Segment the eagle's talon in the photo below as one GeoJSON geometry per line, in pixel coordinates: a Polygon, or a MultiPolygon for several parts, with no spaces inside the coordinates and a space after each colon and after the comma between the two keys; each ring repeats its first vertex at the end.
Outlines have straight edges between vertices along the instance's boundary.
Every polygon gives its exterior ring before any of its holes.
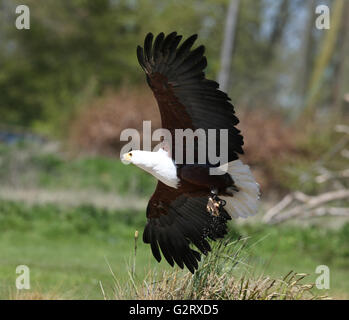
{"type": "Polygon", "coordinates": [[[225,202],[224,200],[220,200],[216,194],[215,197],[209,197],[208,200],[207,207],[206,207],[208,212],[212,215],[215,216],[219,216],[222,209],[225,204],[225,202]]]}

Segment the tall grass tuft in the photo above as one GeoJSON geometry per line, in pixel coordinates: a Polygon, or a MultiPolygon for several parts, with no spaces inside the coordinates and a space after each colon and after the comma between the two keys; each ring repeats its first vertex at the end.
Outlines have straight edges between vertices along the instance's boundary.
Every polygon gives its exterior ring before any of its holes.
{"type": "Polygon", "coordinates": [[[233,241],[223,241],[213,244],[212,252],[201,260],[199,270],[193,275],[176,267],[172,272],[167,270],[159,273],[154,270],[150,270],[144,279],[138,279],[135,270],[135,260],[130,268],[129,280],[121,286],[114,274],[114,284],[113,296],[104,298],[113,299],[119,299],[186,300],[249,300],[253,299],[262,300],[276,300],[322,299],[326,297],[313,294],[313,284],[304,284],[305,274],[301,274],[291,271],[281,279],[274,279],[264,275],[254,276],[251,271],[254,267],[247,263],[249,255],[246,246],[246,238],[233,241]]]}

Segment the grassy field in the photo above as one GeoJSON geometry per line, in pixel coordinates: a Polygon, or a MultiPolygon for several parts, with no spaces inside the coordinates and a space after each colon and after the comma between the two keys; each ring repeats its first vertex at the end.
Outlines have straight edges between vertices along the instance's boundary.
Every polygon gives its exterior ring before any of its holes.
{"type": "MultiPolygon", "coordinates": [[[[8,291],[14,288],[16,274],[15,269],[17,265],[25,264],[31,269],[31,281],[33,290],[45,293],[53,293],[64,298],[101,298],[101,291],[99,287],[100,280],[108,287],[112,279],[108,266],[108,262],[122,282],[127,276],[127,264],[132,255],[134,244],[134,230],[141,228],[141,212],[110,212],[96,209],[92,207],[66,208],[62,209],[52,205],[28,207],[19,203],[0,202],[1,219],[0,249],[2,258],[0,263],[1,297],[6,298],[8,291]]],[[[140,265],[154,264],[146,249],[140,241],[137,258],[140,265]]]]}
{"type": "MultiPolygon", "coordinates": [[[[150,248],[142,242],[141,237],[146,220],[144,202],[152,192],[155,185],[154,179],[131,166],[125,167],[115,159],[96,157],[70,159],[61,154],[49,152],[40,146],[27,148],[22,145],[7,147],[0,145],[0,190],[7,187],[7,193],[20,189],[25,192],[34,189],[44,190],[53,194],[62,191],[76,198],[78,192],[86,191],[92,201],[73,205],[64,201],[59,197],[53,201],[42,202],[37,199],[7,199],[4,195],[0,201],[0,298],[5,299],[21,297],[84,299],[103,299],[101,284],[107,297],[114,297],[114,276],[123,288],[128,286],[130,280],[129,273],[134,263],[135,231],[139,230],[140,236],[137,242],[136,267],[134,277],[139,285],[149,272],[160,275],[164,271],[173,271],[164,260],[159,265],[152,256],[150,248]],[[24,293],[18,293],[15,287],[17,265],[27,265],[30,269],[31,289],[24,293]],[[102,206],[93,202],[97,194],[108,194],[118,196],[121,202],[118,206],[102,206]],[[141,202],[140,209],[131,209],[128,201],[122,202],[130,193],[134,198],[133,203],[141,202]]],[[[330,290],[317,293],[340,298],[349,298],[349,224],[341,224],[335,228],[327,228],[325,220],[321,223],[304,226],[286,224],[278,226],[267,226],[256,222],[245,224],[229,222],[230,233],[228,238],[233,241],[239,238],[247,239],[243,252],[244,260],[228,276],[242,276],[258,278],[261,274],[279,279],[291,271],[309,274],[306,281],[312,283],[316,278],[315,270],[318,265],[327,265],[330,269],[330,290]]],[[[180,272],[183,276],[188,277],[185,272],[180,272]]]]}
{"type": "Polygon", "coordinates": [[[19,143],[12,146],[8,146],[0,144],[0,176],[1,186],[7,185],[15,187],[26,188],[44,188],[47,190],[89,190],[97,193],[97,191],[106,193],[111,192],[121,195],[125,195],[131,193],[141,197],[149,197],[153,191],[155,184],[154,178],[146,174],[134,166],[129,165],[125,166],[117,157],[113,158],[102,157],[96,156],[75,158],[71,159],[66,155],[62,153],[58,153],[55,145],[53,153],[50,146],[43,146],[39,144],[33,144],[19,143]]]}
{"type": "MultiPolygon", "coordinates": [[[[16,266],[24,264],[31,269],[31,290],[63,298],[83,299],[103,298],[99,283],[101,280],[104,290],[110,294],[113,286],[113,278],[108,263],[121,284],[126,282],[134,254],[134,230],[142,230],[145,219],[143,212],[121,211],[109,211],[82,206],[75,208],[60,208],[54,205],[30,206],[24,204],[2,201],[0,205],[0,250],[1,254],[0,267],[0,297],[5,300],[15,293],[16,266]]],[[[302,273],[309,273],[308,281],[312,282],[316,279],[315,268],[321,264],[329,265],[331,273],[331,288],[326,294],[336,297],[348,297],[349,289],[349,246],[349,225],[343,226],[340,230],[334,231],[315,228],[302,228],[290,226],[270,227],[251,225],[237,227],[230,223],[230,236],[232,240],[242,237],[249,237],[244,253],[247,257],[245,263],[236,269],[236,275],[243,273],[257,276],[263,273],[269,276],[282,277],[291,270],[302,273]]],[[[150,269],[160,272],[164,269],[170,269],[165,262],[157,263],[151,256],[150,248],[139,239],[137,243],[136,277],[142,279],[150,269]]]]}

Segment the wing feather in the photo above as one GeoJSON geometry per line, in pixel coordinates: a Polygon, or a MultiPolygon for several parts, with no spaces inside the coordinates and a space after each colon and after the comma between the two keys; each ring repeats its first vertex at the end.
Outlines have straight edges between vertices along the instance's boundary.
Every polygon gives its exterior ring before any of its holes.
{"type": "Polygon", "coordinates": [[[152,49],[153,35],[152,33],[148,33],[146,37],[144,42],[144,46],[145,58],[146,62],[150,63],[150,65],[152,65],[151,60],[152,62],[152,49]]]}
{"type": "MultiPolygon", "coordinates": [[[[194,130],[201,128],[205,130],[212,129],[229,129],[228,161],[236,160],[242,152],[243,139],[239,130],[235,128],[239,121],[235,114],[234,109],[227,94],[218,89],[219,85],[215,81],[206,79],[204,71],[207,65],[207,61],[204,55],[205,48],[202,44],[196,48],[192,49],[197,38],[196,34],[189,37],[179,45],[182,37],[174,31],[166,36],[162,32],[154,38],[152,33],[147,34],[144,41],[144,48],[137,47],[137,56],[140,64],[147,76],[147,81],[157,99],[162,120],[162,126],[170,131],[190,128],[194,130]]],[[[218,139],[217,141],[216,154],[220,153],[218,139]]]]}
{"type": "Polygon", "coordinates": [[[185,266],[193,273],[198,267],[198,261],[200,261],[200,253],[190,247],[191,243],[202,253],[206,255],[211,249],[210,245],[207,239],[215,240],[223,237],[227,232],[226,222],[230,219],[229,215],[222,210],[220,219],[208,213],[206,207],[208,201],[207,197],[190,197],[179,192],[175,192],[170,188],[159,181],[156,190],[149,202],[147,209],[147,215],[148,221],[144,230],[143,239],[144,243],[150,243],[153,254],[157,261],[161,262],[161,253],[172,267],[175,263],[181,268],[185,266]]]}

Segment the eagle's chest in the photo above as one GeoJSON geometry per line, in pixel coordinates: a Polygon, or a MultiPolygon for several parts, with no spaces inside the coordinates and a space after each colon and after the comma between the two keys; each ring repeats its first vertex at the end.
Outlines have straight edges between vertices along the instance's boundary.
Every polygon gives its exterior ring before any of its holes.
{"type": "Polygon", "coordinates": [[[175,165],[172,160],[173,159],[167,159],[169,160],[162,161],[162,162],[152,166],[149,166],[139,165],[141,168],[151,174],[163,183],[173,188],[178,188],[179,183],[179,179],[177,175],[177,169],[175,165]]]}

